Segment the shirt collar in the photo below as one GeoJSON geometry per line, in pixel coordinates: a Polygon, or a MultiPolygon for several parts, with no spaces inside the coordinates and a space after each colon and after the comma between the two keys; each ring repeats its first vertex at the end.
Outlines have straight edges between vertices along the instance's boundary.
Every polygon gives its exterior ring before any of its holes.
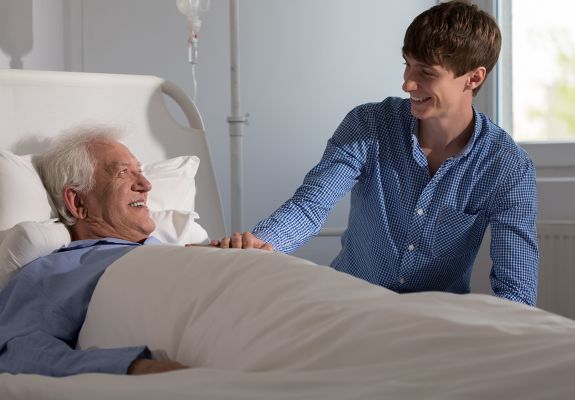
{"type": "Polygon", "coordinates": [[[70,242],[68,245],[57,250],[57,252],[60,252],[90,247],[97,245],[119,244],[136,246],[144,244],[159,244],[160,242],[156,237],[150,236],[142,243],[133,242],[121,239],[111,237],[95,239],[78,240],[70,242]]]}
{"type": "MultiPolygon", "coordinates": [[[[473,133],[470,139],[462,151],[457,155],[451,158],[454,160],[460,159],[468,155],[471,151],[482,129],[482,121],[480,116],[474,106],[472,106],[474,123],[473,133]]],[[[422,166],[427,166],[427,162],[424,154],[419,144],[417,133],[418,131],[419,120],[414,117],[413,116],[411,125],[412,145],[412,153],[415,160],[422,166]]]]}
{"type": "Polygon", "coordinates": [[[481,119],[476,109],[472,106],[474,122],[474,126],[473,133],[470,139],[464,149],[454,158],[457,159],[462,158],[468,155],[471,151],[481,131],[482,123],[481,119]]]}

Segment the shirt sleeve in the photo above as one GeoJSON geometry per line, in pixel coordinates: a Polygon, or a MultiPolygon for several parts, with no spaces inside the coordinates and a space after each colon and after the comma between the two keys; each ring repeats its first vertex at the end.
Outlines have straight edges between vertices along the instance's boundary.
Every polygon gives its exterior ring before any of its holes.
{"type": "Polygon", "coordinates": [[[11,373],[39,374],[59,377],[85,373],[99,373],[126,374],[129,367],[133,361],[139,358],[150,358],[150,352],[145,346],[105,349],[91,349],[81,350],[73,349],[63,341],[43,332],[35,332],[25,336],[17,337],[6,343],[0,354],[0,371],[11,373]]]}
{"type": "Polygon", "coordinates": [[[292,252],[304,244],[319,231],[326,220],[329,213],[341,198],[352,189],[360,177],[368,155],[369,141],[366,139],[370,131],[368,122],[362,107],[360,106],[349,112],[328,142],[320,162],[306,175],[302,184],[296,191],[292,198],[287,201],[269,217],[261,221],[254,227],[253,232],[257,237],[273,245],[275,250],[287,253],[292,252]]]}
{"type": "Polygon", "coordinates": [[[97,247],[89,247],[84,251],[80,249],[54,254],[40,258],[27,265],[0,292],[0,372],[39,374],[53,376],[64,376],[91,372],[125,374],[129,366],[136,358],[149,357],[147,348],[143,346],[108,349],[89,349],[81,350],[75,348],[79,332],[82,326],[91,297],[99,278],[109,264],[131,249],[131,247],[104,247],[96,252],[97,247]]]}
{"type": "Polygon", "coordinates": [[[496,296],[534,306],[536,302],[539,256],[536,227],[537,209],[537,202],[535,172],[532,162],[528,160],[516,169],[502,185],[499,189],[490,220],[491,226],[491,256],[493,264],[490,276],[491,285],[496,296]]]}

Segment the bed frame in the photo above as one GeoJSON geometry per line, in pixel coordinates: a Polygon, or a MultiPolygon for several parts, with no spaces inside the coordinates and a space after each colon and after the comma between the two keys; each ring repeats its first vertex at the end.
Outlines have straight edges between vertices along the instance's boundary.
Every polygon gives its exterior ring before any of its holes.
{"type": "Polygon", "coordinates": [[[125,142],[140,161],[146,163],[182,155],[197,155],[201,162],[196,178],[197,195],[196,208],[200,216],[199,222],[207,231],[210,237],[220,237],[226,234],[219,192],[215,178],[203,122],[198,110],[185,93],[172,83],[156,76],[22,70],[0,70],[0,139],[2,147],[20,155],[36,153],[45,146],[47,138],[77,124],[91,121],[116,125],[125,129],[127,134],[125,142]],[[182,126],[171,114],[164,100],[166,96],[174,100],[184,114],[189,126],[182,126]]]}
{"type": "MultiPolygon", "coordinates": [[[[108,374],[84,374],[61,378],[27,374],[0,373],[0,398],[19,400],[63,399],[176,400],[192,397],[215,399],[383,399],[407,400],[423,398],[450,400],[473,398],[570,399],[574,397],[575,345],[575,322],[542,310],[487,295],[432,292],[399,294],[327,267],[280,253],[251,250],[166,246],[138,246],[109,267],[97,284],[77,343],[82,349],[145,345],[193,368],[138,377],[108,374]]],[[[46,138],[85,120],[122,125],[130,135],[125,142],[144,163],[186,154],[198,155],[201,162],[196,180],[199,220],[212,238],[225,233],[221,207],[201,117],[189,99],[172,84],[157,77],[84,73],[0,70],[0,144],[18,154],[37,153],[45,144],[46,138]],[[179,125],[165,106],[164,95],[173,99],[186,116],[190,127],[179,125]]]]}

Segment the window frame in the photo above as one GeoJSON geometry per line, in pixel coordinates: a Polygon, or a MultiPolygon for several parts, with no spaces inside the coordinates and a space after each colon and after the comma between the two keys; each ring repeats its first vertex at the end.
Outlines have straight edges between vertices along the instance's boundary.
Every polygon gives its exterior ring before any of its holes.
{"type": "MultiPolygon", "coordinates": [[[[502,48],[499,60],[490,77],[485,83],[475,100],[476,106],[492,119],[495,123],[505,129],[509,134],[514,135],[510,128],[512,119],[512,94],[513,90],[511,80],[506,78],[512,75],[512,36],[510,20],[513,0],[475,0],[475,4],[484,10],[491,13],[496,19],[502,32],[502,48]]],[[[544,175],[556,175],[575,174],[575,141],[518,141],[517,143],[529,153],[537,170],[544,175]]]]}

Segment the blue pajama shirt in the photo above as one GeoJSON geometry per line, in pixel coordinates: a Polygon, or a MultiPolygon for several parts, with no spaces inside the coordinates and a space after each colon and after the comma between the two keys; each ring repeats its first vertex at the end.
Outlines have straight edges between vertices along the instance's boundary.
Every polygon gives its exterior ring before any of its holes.
{"type": "Polygon", "coordinates": [[[472,267],[486,229],[490,224],[492,265],[490,280],[495,295],[531,305],[536,303],[539,252],[535,225],[537,206],[534,166],[526,152],[518,146],[506,132],[474,109],[474,130],[470,141],[460,154],[445,160],[434,175],[430,175],[427,159],[418,141],[418,120],[410,113],[410,99],[388,98],[381,102],[361,105],[350,111],[328,142],[322,159],[308,174],[293,196],[269,217],[259,222],[252,232],[280,252],[292,252],[304,244],[320,230],[330,211],[347,192],[351,191],[351,204],[347,228],[341,239],[342,249],[331,264],[334,268],[401,293],[423,291],[469,292],[472,267]]]}
{"type": "MultiPolygon", "coordinates": [[[[26,265],[0,292],[0,373],[23,373],[56,376],[65,376],[83,373],[103,373],[124,374],[135,359],[142,357],[150,358],[149,350],[144,346],[108,349],[93,349],[81,350],[75,349],[79,333],[85,318],[90,300],[99,279],[109,265],[141,244],[112,238],[76,241],[49,255],[37,259],[26,265]]],[[[159,243],[155,238],[149,238],[144,244],[159,243]]]]}

